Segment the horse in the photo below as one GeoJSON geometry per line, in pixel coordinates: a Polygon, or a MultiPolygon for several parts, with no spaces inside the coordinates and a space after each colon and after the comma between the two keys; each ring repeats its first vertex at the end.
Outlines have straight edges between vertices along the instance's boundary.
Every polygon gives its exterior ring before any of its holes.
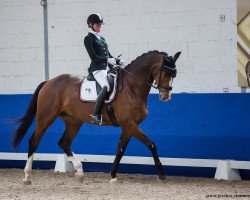
{"type": "Polygon", "coordinates": [[[248,61],[246,65],[245,72],[246,72],[246,76],[248,87],[250,87],[250,61],[248,61]]]}
{"type": "MultiPolygon", "coordinates": [[[[165,102],[171,98],[172,85],[173,79],[176,75],[176,67],[175,63],[181,52],[177,52],[174,56],[169,56],[167,53],[154,50],[143,54],[138,57],[124,68],[120,68],[122,80],[119,83],[123,85],[112,102],[113,108],[116,118],[118,124],[121,128],[121,133],[114,161],[111,167],[111,182],[117,181],[116,175],[120,161],[132,136],[140,141],[151,151],[155,164],[158,176],[158,180],[165,180],[165,174],[157,152],[157,148],[153,141],[145,135],[143,131],[137,126],[147,117],[147,99],[152,86],[158,89],[160,100],[165,102]]],[[[16,150],[31,125],[34,118],[36,118],[35,130],[29,140],[28,158],[24,170],[25,176],[23,180],[23,184],[31,184],[31,180],[30,176],[32,171],[32,164],[35,152],[47,128],[52,125],[57,117],[61,118],[65,124],[65,130],[58,144],[62,149],[72,163],[76,171],[75,176],[81,179],[83,176],[82,164],[72,151],[71,146],[73,140],[84,122],[91,123],[90,115],[94,106],[93,102],[83,103],[79,97],[79,89],[83,79],[83,76],[76,76],[68,74],[62,74],[50,80],[40,83],[36,89],[31,99],[25,115],[18,120],[18,126],[12,133],[12,147],[16,150]]],[[[103,125],[109,126],[113,125],[104,106],[102,109],[103,121],[103,125]]]]}

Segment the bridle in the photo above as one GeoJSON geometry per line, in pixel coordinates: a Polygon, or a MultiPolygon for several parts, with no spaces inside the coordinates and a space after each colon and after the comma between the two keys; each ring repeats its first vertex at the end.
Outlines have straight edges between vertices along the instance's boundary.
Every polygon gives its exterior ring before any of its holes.
{"type": "MultiPolygon", "coordinates": [[[[168,57],[170,58],[168,59],[169,58],[164,57],[164,59],[161,65],[160,69],[160,73],[158,82],[158,86],[156,82],[155,83],[156,87],[155,85],[154,88],[157,89],[162,92],[163,91],[171,91],[173,89],[172,86],[163,86],[162,83],[162,74],[163,72],[167,72],[172,78],[175,78],[177,73],[176,67],[173,61],[169,60],[169,59],[172,59],[172,57],[168,57]]],[[[155,75],[159,73],[159,71],[157,72],[152,76],[155,77],[155,75]]]]}
{"type": "MultiPolygon", "coordinates": [[[[163,86],[162,83],[162,72],[166,72],[169,73],[172,78],[175,78],[177,73],[177,72],[176,68],[175,63],[172,56],[168,57],[164,57],[164,59],[161,65],[160,69],[160,77],[159,75],[158,85],[156,81],[155,82],[151,84],[146,81],[144,81],[147,85],[154,88],[155,89],[157,89],[162,92],[163,91],[167,91],[165,90],[171,91],[173,89],[172,86],[163,86]]],[[[135,78],[137,78],[136,76],[125,69],[120,67],[119,68],[119,69],[127,73],[135,78]]],[[[159,72],[159,71],[152,76],[155,77],[159,72]]]]}

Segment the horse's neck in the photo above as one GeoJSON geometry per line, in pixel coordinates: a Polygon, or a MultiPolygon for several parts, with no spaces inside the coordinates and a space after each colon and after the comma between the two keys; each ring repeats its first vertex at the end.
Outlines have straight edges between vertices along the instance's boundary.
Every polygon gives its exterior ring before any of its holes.
{"type": "Polygon", "coordinates": [[[124,73],[126,74],[124,78],[124,84],[126,84],[131,91],[136,94],[134,97],[135,98],[140,98],[140,100],[146,100],[149,93],[151,87],[150,84],[152,84],[153,80],[150,73],[151,73],[151,68],[152,64],[149,62],[145,64],[139,63],[132,65],[128,68],[126,70],[132,74],[124,73]]]}

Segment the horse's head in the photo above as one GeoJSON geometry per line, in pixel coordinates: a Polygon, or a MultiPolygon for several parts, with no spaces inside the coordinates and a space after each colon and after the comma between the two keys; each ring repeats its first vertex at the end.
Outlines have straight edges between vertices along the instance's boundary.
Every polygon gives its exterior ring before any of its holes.
{"type": "Polygon", "coordinates": [[[165,56],[164,55],[163,60],[157,72],[153,77],[156,82],[158,90],[159,90],[159,98],[164,102],[171,99],[172,83],[174,77],[175,79],[177,72],[175,63],[179,56],[180,56],[181,52],[177,52],[174,56],[175,57],[169,56],[165,56]]]}

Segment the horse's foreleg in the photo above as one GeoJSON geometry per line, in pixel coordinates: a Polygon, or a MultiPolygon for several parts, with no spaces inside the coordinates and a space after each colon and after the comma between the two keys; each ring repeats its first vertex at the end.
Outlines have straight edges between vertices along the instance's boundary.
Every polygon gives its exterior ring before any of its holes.
{"type": "Polygon", "coordinates": [[[73,164],[75,171],[76,169],[75,177],[79,179],[82,179],[84,174],[83,171],[82,164],[79,159],[75,156],[73,152],[72,151],[72,156],[68,156],[69,158],[68,160],[73,164]]]}
{"type": "Polygon", "coordinates": [[[116,156],[111,168],[111,178],[113,178],[109,181],[112,182],[113,182],[117,181],[116,176],[117,171],[120,161],[122,158],[126,149],[128,143],[131,137],[129,134],[128,136],[124,130],[121,134],[119,141],[118,147],[117,150],[116,156]]]}
{"type": "Polygon", "coordinates": [[[133,137],[134,136],[139,140],[145,145],[147,146],[147,147],[151,152],[154,160],[158,175],[159,180],[164,180],[165,178],[165,174],[161,163],[158,155],[156,146],[140,129],[137,124],[134,124],[130,126],[131,128],[131,133],[133,133],[133,137]]]}
{"type": "Polygon", "coordinates": [[[72,163],[76,172],[75,176],[80,179],[84,178],[83,177],[83,173],[82,164],[78,158],[76,157],[72,151],[71,146],[73,140],[77,134],[83,122],[80,121],[73,118],[68,117],[66,121],[66,119],[64,119],[65,123],[65,129],[64,133],[62,137],[58,143],[60,147],[64,150],[65,154],[70,158],[68,160],[72,163]]]}

